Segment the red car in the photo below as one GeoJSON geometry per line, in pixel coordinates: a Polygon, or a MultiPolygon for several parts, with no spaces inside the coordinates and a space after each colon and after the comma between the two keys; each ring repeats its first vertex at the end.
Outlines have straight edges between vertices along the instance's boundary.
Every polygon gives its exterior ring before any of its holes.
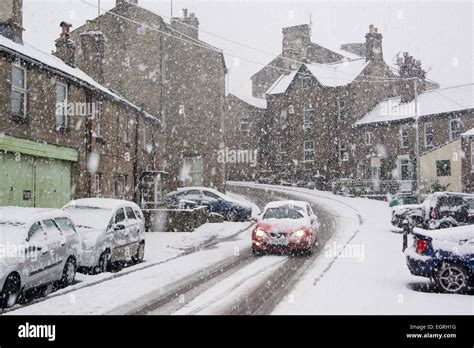
{"type": "Polygon", "coordinates": [[[300,252],[310,255],[316,242],[319,224],[317,218],[309,204],[303,201],[275,201],[266,205],[262,214],[257,218],[252,219],[256,224],[252,234],[252,250],[255,255],[259,255],[263,252],[270,251],[283,251],[300,252]]]}

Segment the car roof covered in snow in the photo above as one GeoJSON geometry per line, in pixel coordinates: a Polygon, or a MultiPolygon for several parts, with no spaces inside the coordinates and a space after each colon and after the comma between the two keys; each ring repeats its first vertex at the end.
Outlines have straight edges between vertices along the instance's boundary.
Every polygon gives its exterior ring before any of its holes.
{"type": "Polygon", "coordinates": [[[306,211],[306,207],[308,203],[304,201],[286,200],[283,200],[279,201],[274,201],[270,202],[265,206],[264,211],[271,208],[288,207],[286,206],[290,207],[293,206],[298,207],[306,211]]]}
{"type": "Polygon", "coordinates": [[[40,208],[13,207],[12,207],[0,207],[0,223],[12,223],[25,224],[25,225],[41,220],[50,218],[69,217],[69,215],[64,211],[60,209],[40,208]]]}
{"type": "MultiPolygon", "coordinates": [[[[474,83],[457,86],[430,90],[419,94],[418,98],[418,116],[437,115],[457,111],[465,110],[474,108],[474,83]]],[[[415,117],[415,100],[408,103],[401,103],[400,97],[394,97],[383,101],[377,104],[374,108],[355,123],[355,126],[376,123],[397,121],[407,119],[411,119],[415,117]]]]}
{"type": "Polygon", "coordinates": [[[471,129],[466,132],[461,135],[463,136],[467,136],[465,137],[470,136],[474,136],[474,128],[471,129]]]}
{"type": "Polygon", "coordinates": [[[126,205],[133,207],[135,209],[140,209],[136,203],[130,201],[124,200],[115,199],[107,198],[85,198],[81,199],[77,199],[70,202],[63,208],[76,206],[85,207],[97,208],[102,209],[113,210],[126,205]]]}
{"type": "Polygon", "coordinates": [[[138,111],[143,111],[143,116],[159,123],[159,119],[152,115],[142,110],[141,108],[120,95],[116,92],[100,84],[82,70],[68,65],[58,57],[44,52],[32,46],[25,43],[24,45],[16,43],[0,35],[0,51],[4,51],[15,56],[25,59],[46,69],[54,71],[54,72],[78,83],[84,83],[88,88],[100,91],[108,95],[114,99],[131,107],[138,111]]]}

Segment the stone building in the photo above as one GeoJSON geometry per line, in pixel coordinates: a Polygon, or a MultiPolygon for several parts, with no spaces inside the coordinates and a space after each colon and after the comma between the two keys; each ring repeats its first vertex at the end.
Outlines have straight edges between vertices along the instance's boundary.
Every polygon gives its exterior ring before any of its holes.
{"type": "Polygon", "coordinates": [[[354,172],[355,153],[360,145],[351,136],[352,125],[380,101],[398,93],[399,88],[394,79],[396,75],[391,67],[384,63],[382,49],[382,36],[372,25],[366,36],[366,58],[353,59],[342,62],[321,64],[311,63],[302,64],[298,70],[288,74],[282,74],[266,92],[268,106],[266,118],[267,140],[261,152],[266,159],[262,160],[263,170],[280,173],[289,180],[294,181],[300,180],[307,181],[316,176],[323,177],[329,182],[345,177],[351,177],[354,172]]]}
{"type": "Polygon", "coordinates": [[[265,99],[266,90],[283,74],[288,74],[292,71],[298,70],[302,62],[323,64],[324,63],[334,63],[353,58],[360,58],[348,52],[339,50],[329,49],[319,44],[311,42],[311,27],[308,23],[300,25],[283,28],[282,51],[279,55],[251,77],[252,83],[252,95],[255,97],[265,99]]]}
{"type": "Polygon", "coordinates": [[[21,42],[21,31],[16,31],[16,27],[21,27],[21,1],[16,1],[11,14],[15,20],[1,22],[5,36],[0,36],[0,123],[0,205],[10,205],[32,207],[60,207],[72,198],[93,197],[123,198],[139,202],[141,194],[139,180],[144,164],[162,160],[162,156],[156,156],[149,148],[150,141],[145,141],[145,130],[154,133],[155,148],[161,148],[160,121],[120,95],[102,85],[74,65],[75,45],[70,38],[68,23],[62,23],[62,33],[56,44],[56,57],[21,42]],[[16,33],[15,43],[10,33],[16,33]],[[7,27],[8,23],[12,23],[11,31],[7,27]]]}
{"type": "Polygon", "coordinates": [[[232,94],[228,94],[226,98],[226,111],[224,120],[225,146],[220,149],[220,158],[226,165],[226,180],[235,181],[251,181],[255,179],[256,171],[258,164],[260,147],[262,121],[265,119],[266,105],[266,101],[262,99],[251,97],[238,97],[232,94]]]}
{"type": "Polygon", "coordinates": [[[394,182],[395,190],[412,191],[416,189],[416,137],[415,114],[419,116],[419,145],[422,192],[431,192],[437,188],[444,188],[448,190],[465,190],[472,191],[472,167],[470,161],[471,146],[468,131],[474,127],[474,84],[465,85],[426,91],[418,95],[416,109],[414,96],[390,98],[381,102],[354,124],[354,134],[362,145],[357,153],[357,178],[368,182],[369,186],[379,182],[394,182]],[[461,135],[466,132],[465,140],[461,135]]]}
{"type": "Polygon", "coordinates": [[[225,166],[217,161],[219,146],[223,141],[223,117],[225,102],[225,76],[227,72],[222,52],[199,39],[199,22],[196,16],[184,10],[182,17],[173,18],[166,24],[162,17],[139,6],[136,1],[117,0],[115,7],[100,16],[89,21],[72,32],[72,39],[76,42],[91,42],[85,50],[78,50],[76,60],[79,67],[91,66],[96,70],[93,75],[106,86],[114,90],[152,114],[159,115],[165,136],[164,157],[157,171],[169,173],[167,189],[171,190],[181,186],[202,185],[214,187],[223,191],[225,187],[225,166]]]}

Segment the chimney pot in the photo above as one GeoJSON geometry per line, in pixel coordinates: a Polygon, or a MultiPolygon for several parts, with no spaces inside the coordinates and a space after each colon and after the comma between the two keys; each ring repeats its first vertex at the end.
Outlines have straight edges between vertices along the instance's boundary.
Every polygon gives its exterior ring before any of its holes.
{"type": "Polygon", "coordinates": [[[369,26],[369,33],[372,33],[373,31],[374,25],[372,24],[370,25],[369,26]]]}
{"type": "Polygon", "coordinates": [[[378,32],[378,28],[376,26],[374,29],[375,34],[376,33],[378,32]]]}
{"type": "Polygon", "coordinates": [[[183,18],[187,18],[188,16],[188,9],[182,9],[182,12],[183,18]]]}

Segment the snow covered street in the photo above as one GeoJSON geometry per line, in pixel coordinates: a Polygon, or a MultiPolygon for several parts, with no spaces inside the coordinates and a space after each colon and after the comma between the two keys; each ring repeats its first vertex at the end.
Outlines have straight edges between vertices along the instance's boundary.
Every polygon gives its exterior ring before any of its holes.
{"type": "Polygon", "coordinates": [[[18,304],[9,314],[224,314],[448,314],[473,314],[474,304],[471,295],[450,295],[433,292],[427,280],[409,274],[401,248],[401,233],[390,224],[390,210],[386,202],[359,198],[348,198],[325,192],[298,188],[235,182],[228,184],[236,199],[254,201],[253,215],[268,201],[282,198],[306,200],[311,204],[321,223],[321,240],[316,252],[310,257],[279,255],[253,256],[250,251],[251,224],[247,223],[206,224],[193,233],[151,232],[146,234],[147,245],[145,262],[125,268],[117,272],[91,276],[79,274],[76,284],[34,301],[22,307],[18,304]]]}

